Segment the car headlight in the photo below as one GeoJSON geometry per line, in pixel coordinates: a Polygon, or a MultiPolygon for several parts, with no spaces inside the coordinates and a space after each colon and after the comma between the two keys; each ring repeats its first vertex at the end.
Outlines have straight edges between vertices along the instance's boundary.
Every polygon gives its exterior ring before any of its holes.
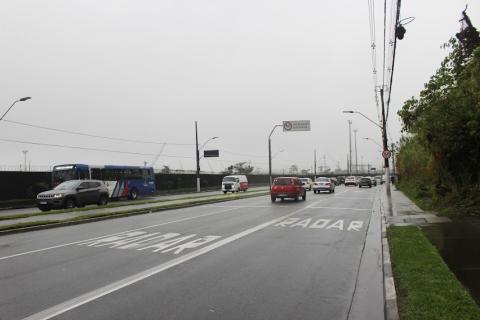
{"type": "Polygon", "coordinates": [[[59,194],[55,194],[54,193],[53,198],[60,198],[64,196],[64,194],[60,193],[59,194]]]}

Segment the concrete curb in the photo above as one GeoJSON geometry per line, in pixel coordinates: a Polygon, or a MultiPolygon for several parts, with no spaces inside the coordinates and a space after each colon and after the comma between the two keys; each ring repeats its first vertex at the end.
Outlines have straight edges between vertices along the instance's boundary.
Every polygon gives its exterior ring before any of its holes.
{"type": "MultiPolygon", "coordinates": [[[[88,218],[71,221],[55,222],[37,225],[35,226],[22,227],[0,231],[0,236],[5,235],[32,231],[48,229],[65,226],[69,226],[100,221],[137,215],[158,212],[162,211],[179,209],[215,203],[225,202],[238,200],[251,198],[260,196],[264,196],[266,194],[253,194],[249,196],[245,196],[237,199],[217,199],[210,201],[202,203],[187,203],[174,205],[170,207],[160,208],[151,208],[139,209],[136,211],[125,213],[121,213],[97,217],[88,218]]],[[[42,220],[45,221],[50,221],[48,220],[42,220]]]]}
{"type": "MultiPolygon", "coordinates": [[[[383,267],[384,291],[385,306],[384,304],[385,318],[387,320],[399,320],[399,315],[398,311],[397,298],[393,274],[390,256],[388,239],[387,234],[387,218],[385,214],[386,211],[382,204],[386,204],[386,199],[383,199],[381,207],[382,215],[381,219],[382,229],[382,245],[383,267]]],[[[385,195],[385,192],[382,191],[382,194],[385,195]]],[[[394,207],[391,209],[394,210],[394,207]]]]}

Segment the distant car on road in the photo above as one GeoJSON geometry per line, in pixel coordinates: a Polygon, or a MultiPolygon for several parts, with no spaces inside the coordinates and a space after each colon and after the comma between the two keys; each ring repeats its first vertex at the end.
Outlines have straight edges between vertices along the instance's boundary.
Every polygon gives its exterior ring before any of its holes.
{"type": "Polygon", "coordinates": [[[345,186],[351,186],[349,185],[357,186],[357,181],[355,176],[349,176],[345,178],[345,186]]]}
{"type": "Polygon", "coordinates": [[[52,209],[82,207],[90,204],[107,205],[109,198],[109,191],[107,186],[102,181],[96,180],[69,180],[60,184],[51,190],[39,193],[36,200],[38,208],[43,211],[48,211],[52,209]]]}
{"type": "Polygon", "coordinates": [[[363,186],[371,188],[372,186],[372,182],[370,178],[371,177],[364,177],[360,178],[360,179],[358,184],[359,188],[365,187],[363,186]]]}
{"type": "Polygon", "coordinates": [[[222,180],[222,190],[225,195],[228,192],[233,192],[231,193],[242,191],[247,191],[249,186],[248,183],[247,177],[244,175],[232,175],[228,176],[225,176],[222,180]]]}
{"type": "Polygon", "coordinates": [[[302,200],[306,200],[306,191],[301,181],[296,177],[279,177],[274,179],[271,191],[271,201],[275,202],[278,197],[283,201],[286,198],[293,198],[296,202],[302,196],[302,200]]]}
{"type": "Polygon", "coordinates": [[[319,193],[323,191],[327,191],[331,193],[335,192],[335,184],[330,178],[324,177],[317,177],[314,183],[313,189],[314,193],[319,193]]]}
{"type": "Polygon", "coordinates": [[[313,182],[311,178],[299,178],[299,179],[302,183],[305,189],[310,191],[311,189],[312,191],[313,182]]]}

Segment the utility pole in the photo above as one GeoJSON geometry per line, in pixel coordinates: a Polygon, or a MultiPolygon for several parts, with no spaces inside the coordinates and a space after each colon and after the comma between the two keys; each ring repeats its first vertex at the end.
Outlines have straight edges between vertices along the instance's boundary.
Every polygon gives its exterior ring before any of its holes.
{"type": "Polygon", "coordinates": [[[323,154],[323,166],[324,172],[325,172],[327,168],[326,161],[326,156],[327,155],[323,154]]]}
{"type": "Polygon", "coordinates": [[[316,179],[317,164],[316,159],[316,149],[314,149],[314,179],[316,179]]]}
{"type": "Polygon", "coordinates": [[[195,121],[195,127],[196,145],[196,176],[197,188],[197,192],[200,192],[200,164],[198,140],[198,136],[197,121],[195,121]]]}
{"type": "Polygon", "coordinates": [[[27,171],[27,163],[26,158],[28,151],[29,150],[22,150],[22,152],[24,155],[24,171],[27,171]]]}
{"type": "Polygon", "coordinates": [[[352,171],[351,165],[352,163],[352,153],[351,136],[351,127],[352,121],[350,120],[348,120],[349,128],[349,159],[348,172],[350,176],[352,171]]]}
{"type": "MultiPolygon", "coordinates": [[[[388,202],[388,212],[391,217],[393,214],[392,202],[391,195],[390,176],[389,163],[389,159],[385,157],[384,161],[386,190],[388,202]]],[[[385,112],[384,93],[383,86],[380,90],[381,103],[382,109],[382,133],[383,147],[384,151],[388,151],[387,130],[386,117],[385,112]]]]}
{"type": "Polygon", "coordinates": [[[392,168],[393,178],[392,183],[395,183],[396,174],[395,159],[395,147],[394,143],[391,144],[392,160],[392,168]]]}
{"type": "Polygon", "coordinates": [[[355,161],[356,173],[358,176],[358,162],[357,145],[357,131],[359,130],[355,129],[354,130],[355,146],[355,161]]]}

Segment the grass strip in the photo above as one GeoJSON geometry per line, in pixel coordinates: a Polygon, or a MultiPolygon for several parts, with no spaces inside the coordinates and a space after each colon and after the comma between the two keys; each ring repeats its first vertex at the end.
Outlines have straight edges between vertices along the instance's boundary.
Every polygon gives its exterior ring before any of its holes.
{"type": "Polygon", "coordinates": [[[256,193],[264,194],[266,191],[253,191],[248,193],[238,194],[224,195],[204,196],[195,196],[182,198],[172,199],[145,200],[135,201],[133,202],[131,201],[123,203],[111,203],[105,206],[100,207],[98,206],[92,206],[79,208],[55,210],[43,212],[36,212],[10,215],[0,216],[0,221],[5,220],[11,220],[15,219],[32,217],[37,216],[52,215],[64,213],[94,210],[100,209],[111,208],[116,208],[126,206],[139,205],[160,203],[167,202],[174,202],[186,200],[199,199],[203,199],[209,197],[237,197],[233,199],[238,199],[243,198],[251,194],[258,194],[256,193]]]}
{"type": "Polygon", "coordinates": [[[159,211],[182,208],[213,203],[223,202],[260,196],[269,194],[264,191],[260,192],[253,192],[245,194],[234,194],[228,197],[218,196],[211,196],[199,199],[194,199],[191,201],[180,201],[180,199],[172,200],[178,202],[174,203],[165,203],[159,206],[133,209],[115,212],[108,212],[92,214],[87,214],[67,219],[55,220],[49,220],[26,222],[3,226],[0,226],[0,231],[9,231],[34,227],[82,221],[88,222],[88,220],[99,218],[111,218],[137,214],[144,214],[159,211]]]}
{"type": "Polygon", "coordinates": [[[480,319],[480,308],[444,262],[435,248],[423,234],[417,226],[399,227],[392,226],[388,228],[388,236],[393,270],[397,292],[397,300],[399,308],[400,319],[404,320],[455,319],[467,320],[472,319],[480,319]]]}

